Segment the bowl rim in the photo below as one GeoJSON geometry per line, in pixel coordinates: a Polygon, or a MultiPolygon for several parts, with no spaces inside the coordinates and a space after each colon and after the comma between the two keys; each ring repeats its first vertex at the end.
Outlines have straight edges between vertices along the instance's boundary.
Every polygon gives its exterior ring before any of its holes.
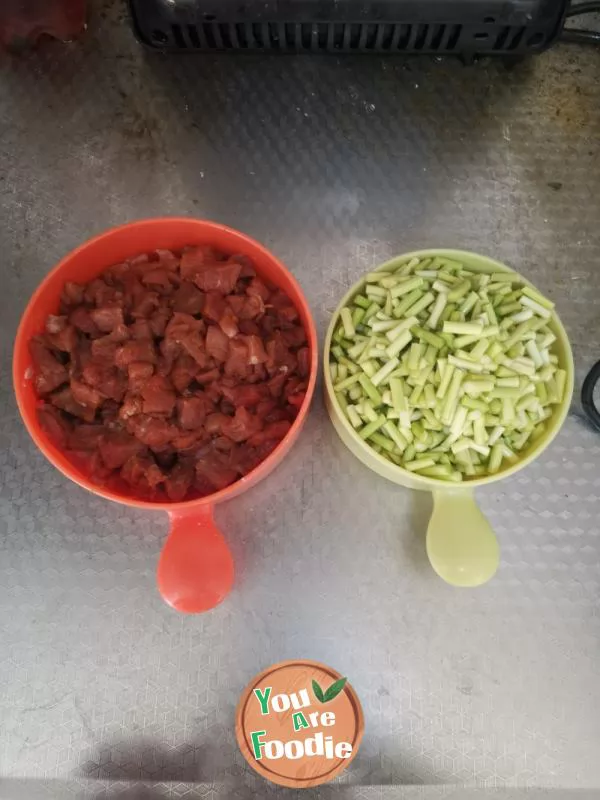
{"type": "Polygon", "coordinates": [[[328,368],[332,336],[341,311],[365,283],[366,274],[385,270],[415,258],[441,256],[455,260],[463,258],[475,259],[492,271],[511,272],[518,276],[523,283],[535,289],[534,284],[513,268],[504,263],[472,251],[450,248],[424,248],[400,254],[375,267],[368,270],[347,291],[338,304],[330,319],[323,347],[323,369],[325,390],[329,401],[328,408],[329,414],[334,413],[348,435],[359,445],[360,449],[392,475],[396,473],[399,479],[388,477],[390,481],[405,485],[409,482],[422,489],[451,491],[470,490],[510,477],[531,463],[550,445],[560,430],[569,412],[574,386],[574,362],[569,338],[557,312],[553,309],[551,320],[567,356],[567,363],[560,366],[568,373],[563,400],[552,419],[553,427],[542,440],[514,464],[494,474],[465,480],[459,483],[453,483],[437,478],[419,475],[389,461],[368,446],[351,425],[339,405],[334,391],[330,372],[328,368]]]}
{"type": "MultiPolygon", "coordinates": [[[[265,477],[285,456],[294,443],[307,416],[316,386],[319,350],[315,322],[303,289],[291,271],[269,250],[259,242],[243,232],[217,222],[200,218],[176,216],[163,216],[135,220],[107,229],[86,240],[65,254],[48,272],[34,290],[21,314],[13,346],[12,371],[13,387],[19,412],[26,429],[38,448],[51,464],[74,483],[103,498],[132,507],[179,512],[203,506],[209,507],[238,495],[265,477]],[[119,494],[94,483],[75,468],[65,454],[32,424],[32,415],[26,410],[23,400],[25,389],[23,383],[28,355],[25,327],[36,301],[43,295],[52,279],[62,271],[72,260],[87,249],[128,229],[148,229],[150,235],[154,225],[189,224],[200,233],[225,232],[237,238],[241,245],[250,244],[253,249],[258,250],[280,271],[285,274],[296,291],[306,317],[307,338],[310,349],[310,368],[305,398],[288,432],[271,453],[251,471],[223,489],[205,497],[177,502],[155,502],[119,494]]],[[[105,270],[112,265],[107,263],[105,270]]]]}

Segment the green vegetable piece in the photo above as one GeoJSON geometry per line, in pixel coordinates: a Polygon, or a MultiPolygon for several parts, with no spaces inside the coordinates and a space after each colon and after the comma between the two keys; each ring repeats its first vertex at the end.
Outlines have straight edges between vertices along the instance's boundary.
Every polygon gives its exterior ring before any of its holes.
{"type": "Polygon", "coordinates": [[[432,292],[428,292],[419,299],[412,305],[407,308],[403,315],[406,316],[416,316],[422,311],[427,308],[430,304],[434,302],[435,296],[432,292]]]}
{"type": "Polygon", "coordinates": [[[420,277],[415,277],[397,285],[389,291],[392,297],[393,298],[397,298],[422,287],[425,283],[424,279],[420,277]]]}
{"type": "Polygon", "coordinates": [[[397,320],[404,316],[405,311],[419,299],[423,297],[423,293],[420,289],[416,289],[406,296],[398,305],[394,306],[393,315],[397,320]]]}
{"type": "Polygon", "coordinates": [[[379,415],[376,420],[371,421],[358,432],[360,437],[365,440],[372,436],[372,434],[379,430],[387,421],[385,415],[379,415]]]}
{"type": "Polygon", "coordinates": [[[441,349],[445,343],[441,337],[415,324],[411,329],[412,334],[428,344],[438,349],[441,349]]]}
{"type": "Polygon", "coordinates": [[[464,280],[456,286],[449,292],[448,297],[448,301],[453,303],[463,298],[471,289],[471,284],[469,280],[464,280]]]}
{"type": "Polygon", "coordinates": [[[386,354],[391,358],[396,356],[412,341],[412,334],[410,330],[404,330],[386,349],[386,354]]]}
{"type": "Polygon", "coordinates": [[[411,461],[404,461],[404,468],[410,471],[416,471],[435,466],[435,461],[431,458],[425,458],[423,459],[418,459],[411,461]]]}
{"type": "Polygon", "coordinates": [[[334,385],[334,391],[339,392],[349,388],[350,387],[359,382],[361,376],[360,373],[355,373],[334,385]]]}
{"type": "Polygon", "coordinates": [[[360,374],[359,381],[365,392],[375,406],[381,405],[382,401],[381,395],[373,384],[369,377],[365,374],[360,374]]]}

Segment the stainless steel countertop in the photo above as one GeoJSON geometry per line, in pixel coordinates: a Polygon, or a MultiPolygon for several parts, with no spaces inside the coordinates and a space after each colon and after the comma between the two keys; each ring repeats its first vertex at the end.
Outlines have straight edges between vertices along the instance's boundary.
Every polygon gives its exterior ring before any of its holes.
{"type": "Polygon", "coordinates": [[[240,692],[253,675],[273,662],[295,657],[319,659],[348,674],[364,705],[367,732],[359,754],[337,788],[314,790],[311,796],[361,798],[413,797],[466,796],[460,787],[505,787],[499,797],[521,797],[520,789],[600,788],[600,695],[600,437],[583,421],[577,401],[559,438],[539,461],[516,477],[477,493],[501,540],[502,565],[493,583],[474,591],[455,591],[436,578],[426,562],[423,539],[429,499],[381,480],[353,459],[334,435],[318,394],[301,440],[274,476],[217,512],[237,562],[237,587],[223,605],[205,616],[181,617],[163,604],[155,588],[155,563],[167,528],[166,516],[116,507],[70,484],[38,454],[17,417],[9,377],[11,343],[21,310],[40,279],[64,253],[95,232],[130,219],[161,214],[187,214],[220,220],[260,239],[290,266],[306,291],[321,332],[344,289],[370,267],[399,252],[426,246],[462,247],[491,255],[524,272],[556,301],[575,350],[578,384],[600,353],[600,50],[564,46],[510,70],[495,62],[466,68],[455,61],[316,57],[167,57],[143,51],[131,38],[120,2],[96,3],[87,34],[80,43],[47,43],[37,52],[2,64],[0,83],[0,314],[3,379],[0,389],[0,777],[0,795],[72,797],[262,797],[281,792],[250,772],[235,744],[233,714],[240,692]]]}

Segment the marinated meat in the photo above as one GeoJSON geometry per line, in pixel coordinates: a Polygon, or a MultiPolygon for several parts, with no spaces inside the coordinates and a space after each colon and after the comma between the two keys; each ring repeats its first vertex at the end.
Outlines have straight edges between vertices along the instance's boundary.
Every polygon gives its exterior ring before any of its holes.
{"type": "Polygon", "coordinates": [[[286,294],[258,275],[248,256],[223,254],[208,246],[194,246],[177,253],[161,249],[112,266],[85,286],[72,282],[64,283],[59,314],[48,316],[44,332],[32,338],[30,348],[34,369],[34,384],[40,397],[39,421],[50,440],[98,484],[112,486],[146,499],[177,502],[204,496],[226,487],[256,467],[287,434],[306,394],[311,358],[297,310],[286,294]]]}

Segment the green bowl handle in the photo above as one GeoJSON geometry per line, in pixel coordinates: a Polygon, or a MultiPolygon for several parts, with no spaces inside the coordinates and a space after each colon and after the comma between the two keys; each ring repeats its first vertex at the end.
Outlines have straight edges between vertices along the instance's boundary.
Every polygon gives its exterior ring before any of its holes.
{"type": "Polygon", "coordinates": [[[493,530],[477,505],[472,490],[462,488],[458,490],[438,490],[433,492],[434,507],[427,531],[426,548],[431,565],[440,577],[450,584],[462,587],[473,587],[483,584],[492,578],[496,571],[499,563],[499,545],[493,530]]]}

